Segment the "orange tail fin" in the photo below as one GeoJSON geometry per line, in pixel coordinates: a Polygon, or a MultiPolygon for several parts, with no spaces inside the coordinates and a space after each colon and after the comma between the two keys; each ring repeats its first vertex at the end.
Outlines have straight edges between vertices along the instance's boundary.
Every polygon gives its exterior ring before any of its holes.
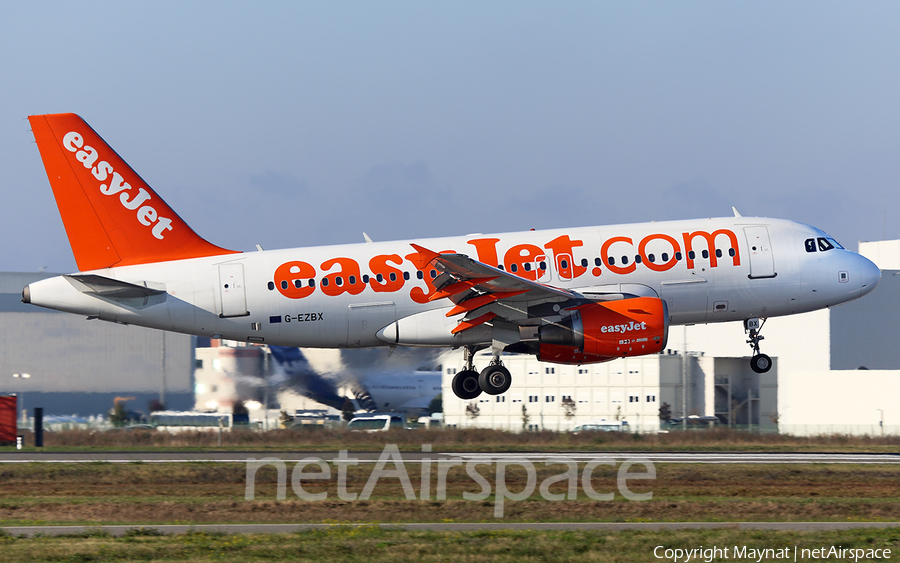
{"type": "Polygon", "coordinates": [[[196,234],[128,165],[85,121],[75,114],[53,114],[28,117],[79,269],[83,271],[112,267],[236,253],[213,245],[196,234]]]}

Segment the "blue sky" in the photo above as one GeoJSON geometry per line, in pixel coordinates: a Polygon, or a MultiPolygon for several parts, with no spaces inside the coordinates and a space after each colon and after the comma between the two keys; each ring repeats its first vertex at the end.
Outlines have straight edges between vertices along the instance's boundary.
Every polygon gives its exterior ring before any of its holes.
{"type": "Polygon", "coordinates": [[[277,2],[255,3],[203,2],[34,2],[5,4],[0,25],[0,165],[6,172],[0,186],[0,271],[73,271],[75,267],[26,115],[75,111],[88,121],[198,233],[217,244],[235,249],[278,248],[362,241],[362,230],[377,240],[728,215],[733,204],[745,215],[781,217],[815,224],[854,249],[857,241],[900,237],[900,71],[900,4],[805,2],[513,2],[277,2]]]}

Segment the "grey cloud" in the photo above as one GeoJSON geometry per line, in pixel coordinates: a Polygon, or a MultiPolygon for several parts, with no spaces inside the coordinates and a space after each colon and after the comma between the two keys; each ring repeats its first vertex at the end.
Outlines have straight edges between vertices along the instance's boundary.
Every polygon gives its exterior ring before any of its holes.
{"type": "Polygon", "coordinates": [[[301,180],[288,173],[281,173],[270,170],[266,170],[262,174],[250,175],[248,179],[248,183],[252,188],[262,190],[272,194],[287,196],[305,195],[309,193],[308,184],[305,180],[301,180]]]}

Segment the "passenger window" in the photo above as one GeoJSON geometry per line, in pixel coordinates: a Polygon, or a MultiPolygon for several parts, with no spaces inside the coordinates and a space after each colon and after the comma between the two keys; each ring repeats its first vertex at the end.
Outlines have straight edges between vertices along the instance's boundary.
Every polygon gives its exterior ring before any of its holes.
{"type": "Polygon", "coordinates": [[[288,282],[282,279],[281,284],[282,289],[286,290],[288,287],[288,282]]]}
{"type": "Polygon", "coordinates": [[[417,279],[421,279],[420,280],[424,279],[424,275],[422,271],[417,271],[416,273],[417,279]]]}
{"type": "Polygon", "coordinates": [[[806,239],[805,244],[806,251],[810,253],[812,252],[816,252],[816,244],[815,239],[811,238],[810,239],[806,239]]]}
{"type": "MultiPolygon", "coordinates": [[[[383,282],[383,275],[379,273],[379,274],[376,275],[376,279],[379,283],[383,282]]],[[[394,279],[390,280],[392,281],[395,281],[396,275],[393,273],[391,273],[391,277],[392,275],[394,279]]]]}
{"type": "Polygon", "coordinates": [[[642,260],[640,255],[636,255],[634,259],[635,263],[641,263],[642,261],[642,260]]]}
{"type": "Polygon", "coordinates": [[[515,273],[517,272],[518,268],[517,264],[511,264],[509,268],[510,272],[515,273]]]}
{"type": "Polygon", "coordinates": [[[688,254],[688,258],[692,260],[695,259],[696,254],[695,253],[694,251],[689,251],[688,254]]]}
{"type": "Polygon", "coordinates": [[[408,281],[410,279],[410,275],[409,272],[403,272],[403,278],[408,281]]]}
{"type": "Polygon", "coordinates": [[[609,258],[608,256],[608,263],[610,266],[615,265],[615,261],[614,257],[610,256],[609,258]]]}
{"type": "Polygon", "coordinates": [[[275,289],[275,286],[274,282],[270,281],[271,282],[268,282],[267,286],[270,291],[275,289]]]}
{"type": "Polygon", "coordinates": [[[437,273],[436,270],[432,269],[431,271],[430,269],[430,275],[431,279],[435,279],[437,277],[437,273]]]}
{"type": "Polygon", "coordinates": [[[598,257],[594,259],[595,266],[599,266],[598,267],[602,265],[602,260],[598,257]]]}
{"type": "Polygon", "coordinates": [[[326,287],[329,285],[329,281],[327,278],[323,278],[321,282],[321,286],[326,287]]]}
{"type": "Polygon", "coordinates": [[[721,249],[716,249],[715,254],[717,258],[721,258],[722,257],[722,253],[721,249]]]}
{"type": "Polygon", "coordinates": [[[702,253],[702,257],[705,259],[709,258],[709,254],[708,250],[703,250],[702,253]]]}
{"type": "Polygon", "coordinates": [[[348,282],[350,285],[354,285],[356,284],[356,280],[355,276],[352,275],[348,277],[348,282]]]}
{"type": "Polygon", "coordinates": [[[299,289],[302,287],[302,281],[298,279],[299,280],[294,280],[294,286],[299,289]]]}
{"type": "Polygon", "coordinates": [[[587,259],[582,259],[581,261],[581,265],[582,267],[586,267],[588,266],[588,262],[587,259]]]}
{"type": "Polygon", "coordinates": [[[655,261],[655,255],[651,253],[651,254],[648,255],[648,260],[650,263],[654,263],[655,261]]]}
{"type": "Polygon", "coordinates": [[[343,285],[343,281],[342,277],[338,276],[335,279],[336,284],[337,286],[341,286],[343,285]]]}
{"type": "Polygon", "coordinates": [[[315,279],[312,279],[312,278],[308,280],[308,283],[309,287],[315,287],[315,279]]]}
{"type": "Polygon", "coordinates": [[[627,256],[623,256],[622,259],[622,263],[623,265],[627,265],[628,263],[628,258],[627,256]]]}
{"type": "Polygon", "coordinates": [[[560,261],[560,265],[562,269],[566,269],[569,267],[568,262],[568,261],[564,259],[560,261]]]}
{"type": "Polygon", "coordinates": [[[369,282],[369,276],[366,274],[362,276],[362,281],[364,284],[368,284],[369,282]]]}
{"type": "Polygon", "coordinates": [[[546,262],[542,261],[540,263],[540,268],[541,270],[545,270],[547,269],[546,262]]]}
{"type": "Polygon", "coordinates": [[[523,268],[526,272],[531,270],[531,264],[529,263],[525,263],[523,266],[523,268]]]}
{"type": "Polygon", "coordinates": [[[668,253],[662,253],[661,257],[664,263],[669,261],[669,257],[668,253]]]}
{"type": "MultiPolygon", "coordinates": [[[[681,259],[682,261],[682,254],[680,251],[675,253],[675,259],[680,261],[681,259]]],[[[666,256],[668,255],[664,254],[664,261],[668,261],[668,260],[666,256]]]]}
{"type": "Polygon", "coordinates": [[[734,257],[736,253],[735,249],[734,248],[730,248],[728,252],[730,257],[734,257]]]}
{"type": "Polygon", "coordinates": [[[825,238],[821,238],[821,237],[817,239],[818,241],[818,247],[820,251],[825,251],[833,249],[835,247],[825,238]]]}

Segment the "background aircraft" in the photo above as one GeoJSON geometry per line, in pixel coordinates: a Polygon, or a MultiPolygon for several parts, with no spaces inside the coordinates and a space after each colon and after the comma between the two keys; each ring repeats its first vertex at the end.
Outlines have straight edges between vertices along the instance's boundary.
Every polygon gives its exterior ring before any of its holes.
{"type": "Polygon", "coordinates": [[[439,366],[433,366],[433,353],[414,353],[400,354],[406,358],[385,359],[382,354],[367,354],[363,351],[349,351],[343,355],[345,359],[339,372],[319,372],[309,363],[301,349],[294,347],[268,346],[277,367],[271,384],[277,387],[286,387],[316,401],[340,410],[347,398],[352,401],[356,410],[404,412],[410,414],[429,414],[428,407],[437,395],[441,394],[441,372],[439,366]]]}

